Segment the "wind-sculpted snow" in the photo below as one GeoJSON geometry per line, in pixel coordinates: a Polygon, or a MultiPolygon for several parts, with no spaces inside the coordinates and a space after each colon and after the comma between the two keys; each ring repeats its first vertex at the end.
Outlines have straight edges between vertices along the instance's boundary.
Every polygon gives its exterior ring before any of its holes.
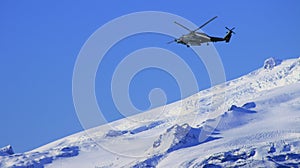
{"type": "MultiPolygon", "coordinates": [[[[158,149],[162,152],[164,151],[167,153],[169,153],[182,148],[185,148],[198,145],[207,142],[220,138],[221,137],[217,137],[209,136],[205,137],[203,142],[199,136],[201,135],[201,131],[203,131],[203,127],[199,128],[195,128],[191,127],[187,124],[182,124],[184,125],[175,125],[170,128],[168,128],[164,134],[160,135],[158,139],[153,143],[153,148],[158,149]]],[[[219,133],[214,132],[214,136],[215,135],[219,133]]]]}
{"type": "Polygon", "coordinates": [[[206,167],[214,165],[214,166],[219,167],[235,166],[240,167],[246,165],[246,163],[245,161],[252,158],[255,154],[256,153],[255,149],[244,150],[240,149],[234,149],[236,150],[231,150],[226,152],[218,153],[211,156],[207,159],[206,158],[203,162],[196,166],[201,166],[206,167]],[[229,164],[233,163],[236,165],[231,165],[229,164]],[[239,163],[235,163],[238,161],[239,161],[239,163]]]}
{"type": "Polygon", "coordinates": [[[164,123],[163,121],[154,121],[156,122],[151,122],[151,123],[147,125],[143,125],[138,127],[131,130],[109,130],[107,134],[104,136],[109,137],[115,137],[123,135],[128,133],[132,134],[136,134],[142,132],[143,132],[156,127],[164,123]]]}
{"type": "Polygon", "coordinates": [[[132,134],[136,134],[141,132],[146,131],[160,125],[164,123],[164,121],[156,121],[149,124],[150,125],[145,125],[134,129],[129,132],[132,134]]]}
{"type": "Polygon", "coordinates": [[[67,147],[64,147],[55,149],[51,149],[47,151],[41,152],[33,152],[21,154],[13,154],[4,156],[0,156],[0,165],[1,167],[10,168],[32,168],[43,168],[45,164],[48,164],[59,158],[66,158],[76,156],[79,154],[79,147],[77,146],[71,146],[67,147]]]}
{"type": "MultiPolygon", "coordinates": [[[[208,136],[203,140],[199,137],[201,134],[202,128],[194,128],[190,126],[186,123],[187,124],[179,125],[175,125],[167,129],[165,133],[161,134],[158,139],[154,141],[153,146],[153,150],[159,152],[152,156],[141,162],[140,162],[133,166],[134,168],[151,167],[155,167],[159,162],[161,160],[165,157],[170,153],[183,148],[186,148],[194,146],[218,139],[221,137],[215,136],[208,136]]],[[[219,134],[215,131],[213,135],[219,134]]]]}
{"type": "Polygon", "coordinates": [[[123,131],[119,130],[109,130],[107,134],[104,136],[109,137],[117,137],[125,134],[129,132],[126,130],[123,131]]]}
{"type": "Polygon", "coordinates": [[[272,57],[267,59],[266,59],[264,63],[264,69],[272,69],[276,66],[280,65],[282,61],[283,60],[276,59],[272,57]]]}
{"type": "Polygon", "coordinates": [[[250,122],[257,116],[254,114],[258,112],[253,109],[254,107],[255,109],[256,105],[254,102],[248,102],[247,104],[246,102],[243,106],[239,107],[235,105],[231,105],[231,107],[225,112],[219,116],[215,118],[206,120],[202,123],[206,126],[217,125],[215,129],[221,131],[232,129],[239,127],[246,124],[250,122]]]}
{"type": "Polygon", "coordinates": [[[155,155],[143,161],[136,164],[137,165],[132,166],[132,168],[147,168],[156,167],[161,159],[163,159],[164,155],[162,154],[158,154],[160,155],[155,155]]]}
{"type": "Polygon", "coordinates": [[[300,163],[300,153],[285,153],[287,154],[282,154],[270,156],[267,156],[268,161],[274,162],[277,167],[299,167],[300,163]]]}
{"type": "Polygon", "coordinates": [[[62,167],[98,167],[181,167],[205,168],[238,167],[299,167],[300,161],[300,58],[282,61],[282,62],[272,58],[267,60],[261,68],[237,79],[221,84],[200,92],[178,102],[143,113],[75,134],[39,148],[35,150],[20,154],[15,154],[6,148],[0,149],[0,167],[47,167],[51,168],[62,167]]]}
{"type": "MultiPolygon", "coordinates": [[[[185,162],[181,164],[181,167],[191,167],[195,168],[202,167],[260,167],[299,167],[300,163],[300,149],[295,150],[293,151],[279,152],[276,153],[275,151],[271,152],[266,152],[266,146],[263,146],[259,148],[245,147],[239,148],[223,152],[216,153],[209,156],[201,161],[194,159],[185,162]]],[[[273,142],[271,147],[275,148],[273,142]]],[[[280,146],[280,142],[277,144],[280,146]]]]}
{"type": "Polygon", "coordinates": [[[11,145],[7,145],[9,146],[6,146],[2,148],[0,148],[0,156],[5,156],[14,154],[14,153],[13,149],[11,145]]]}

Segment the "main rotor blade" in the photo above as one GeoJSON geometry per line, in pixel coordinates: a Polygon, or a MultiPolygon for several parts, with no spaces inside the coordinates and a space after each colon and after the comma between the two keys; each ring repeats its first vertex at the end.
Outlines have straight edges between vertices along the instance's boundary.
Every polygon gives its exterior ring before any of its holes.
{"type": "Polygon", "coordinates": [[[176,38],[175,40],[170,41],[166,44],[170,44],[176,41],[176,38]]]}
{"type": "Polygon", "coordinates": [[[187,30],[190,32],[191,32],[193,31],[179,23],[175,21],[174,23],[187,30]]]}
{"type": "Polygon", "coordinates": [[[212,21],[218,17],[216,16],[212,18],[202,25],[193,31],[193,32],[197,31],[205,26],[212,21]]]}

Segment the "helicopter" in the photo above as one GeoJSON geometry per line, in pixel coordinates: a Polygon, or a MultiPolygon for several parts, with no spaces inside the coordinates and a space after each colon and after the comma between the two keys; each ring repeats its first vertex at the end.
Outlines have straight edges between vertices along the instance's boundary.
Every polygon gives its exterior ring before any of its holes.
{"type": "Polygon", "coordinates": [[[177,39],[171,40],[173,41],[168,42],[168,44],[175,42],[185,45],[188,47],[193,46],[199,46],[203,43],[207,43],[208,46],[209,44],[209,42],[217,42],[224,41],[227,43],[230,41],[232,34],[236,34],[235,33],[233,30],[236,28],[234,27],[230,29],[227,27],[225,27],[228,31],[225,36],[226,37],[216,37],[210,36],[206,34],[201,32],[196,32],[199,30],[218,17],[216,16],[215,16],[196,29],[195,30],[191,30],[185,26],[175,21],[174,23],[185,29],[189,31],[189,33],[184,35],[183,35],[177,39]]]}

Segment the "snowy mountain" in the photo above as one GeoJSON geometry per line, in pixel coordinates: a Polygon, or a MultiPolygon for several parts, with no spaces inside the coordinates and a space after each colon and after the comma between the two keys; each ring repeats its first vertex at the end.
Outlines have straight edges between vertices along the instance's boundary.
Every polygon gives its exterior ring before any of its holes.
{"type": "Polygon", "coordinates": [[[29,152],[14,154],[10,146],[0,149],[0,167],[45,167],[49,168],[64,167],[91,167],[95,168],[116,167],[214,167],[300,167],[300,58],[281,61],[271,58],[266,60],[263,67],[235,80],[207,89],[180,101],[133,116],[66,137],[29,152]]]}

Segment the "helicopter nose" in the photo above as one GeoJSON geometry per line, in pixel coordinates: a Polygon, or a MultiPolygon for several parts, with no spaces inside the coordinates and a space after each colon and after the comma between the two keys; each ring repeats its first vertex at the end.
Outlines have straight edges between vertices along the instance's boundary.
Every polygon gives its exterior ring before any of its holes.
{"type": "Polygon", "coordinates": [[[175,39],[175,40],[177,43],[181,43],[182,41],[182,39],[180,37],[179,39],[175,39]]]}

